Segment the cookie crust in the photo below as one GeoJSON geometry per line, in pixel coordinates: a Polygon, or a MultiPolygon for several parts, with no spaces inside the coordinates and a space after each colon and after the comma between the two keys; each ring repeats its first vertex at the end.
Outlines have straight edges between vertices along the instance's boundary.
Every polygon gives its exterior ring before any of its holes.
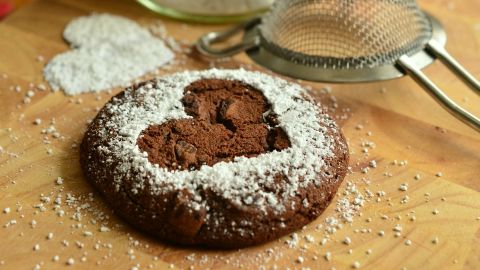
{"type": "MultiPolygon", "coordinates": [[[[185,72],[146,82],[127,89],[110,100],[90,124],[81,145],[81,165],[86,177],[103,195],[116,212],[130,223],[167,241],[178,244],[223,248],[237,248],[263,243],[277,238],[300,228],[318,217],[330,203],[346,173],[348,164],[348,148],[342,133],[332,119],[308,97],[308,93],[299,86],[261,73],[241,70],[209,70],[198,72],[185,72]],[[267,132],[264,152],[258,151],[249,157],[235,155],[228,159],[199,165],[187,162],[176,169],[152,160],[153,153],[141,147],[145,132],[154,126],[202,119],[190,112],[185,99],[192,91],[192,85],[205,83],[215,85],[214,81],[234,83],[239,87],[249,87],[262,93],[266,101],[262,119],[257,128],[267,132]],[[276,128],[288,136],[277,144],[278,149],[267,142],[270,132],[276,128]],[[275,115],[270,124],[268,115],[275,115]]],[[[217,111],[226,118],[228,107],[217,111]]],[[[230,122],[240,120],[230,115],[230,122]]]]}

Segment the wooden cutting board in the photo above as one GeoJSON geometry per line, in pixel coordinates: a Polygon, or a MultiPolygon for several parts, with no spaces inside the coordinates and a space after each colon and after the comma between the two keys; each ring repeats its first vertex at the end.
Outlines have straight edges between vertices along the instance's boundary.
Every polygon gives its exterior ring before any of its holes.
{"type": "MultiPolygon", "coordinates": [[[[30,103],[24,103],[29,83],[42,83],[42,69],[45,62],[37,60],[40,54],[47,60],[69,48],[60,35],[64,27],[72,18],[94,12],[107,12],[125,16],[148,24],[159,18],[132,1],[93,1],[42,0],[34,2],[13,14],[0,24],[0,150],[0,209],[11,208],[9,213],[0,212],[0,269],[33,269],[37,264],[43,269],[129,269],[138,264],[140,269],[188,268],[199,269],[275,269],[300,269],[309,267],[313,269],[350,269],[356,261],[366,269],[480,269],[480,135],[456,120],[443,110],[409,78],[367,84],[331,85],[333,97],[320,93],[325,84],[303,83],[313,87],[313,92],[332,107],[350,144],[352,173],[348,174],[336,199],[348,196],[346,190],[352,191],[352,183],[365,198],[352,223],[343,223],[334,234],[325,233],[326,217],[339,217],[334,203],[315,222],[298,232],[298,244],[292,248],[285,243],[291,236],[261,246],[232,251],[206,250],[170,246],[134,229],[113,214],[82,176],[78,162],[78,149],[74,146],[80,142],[87,123],[111,96],[118,91],[68,97],[61,92],[35,91],[30,103]],[[363,172],[371,160],[377,161],[377,167],[363,172]],[[62,200],[60,208],[54,209],[54,201],[59,194],[62,200]],[[41,134],[52,124],[58,133],[41,134]],[[398,190],[402,183],[408,183],[408,191],[398,190]],[[394,227],[402,227],[401,234],[396,237],[394,227]],[[35,118],[43,119],[41,124],[33,125],[35,118]],[[343,242],[346,236],[352,240],[349,246],[343,242]],[[64,179],[61,185],[55,183],[58,177],[64,179]],[[332,255],[329,261],[324,257],[328,251],[332,255]],[[73,258],[73,265],[66,265],[69,258],[73,258]],[[326,234],[329,241],[321,245],[326,234]],[[374,195],[369,199],[368,190],[374,195]]],[[[480,71],[480,1],[423,0],[419,4],[444,23],[448,36],[447,49],[479,79],[480,71]]],[[[464,107],[480,116],[480,100],[438,62],[425,69],[436,83],[464,107]]],[[[220,29],[224,26],[195,25],[163,19],[169,33],[177,39],[192,42],[203,32],[220,29]]],[[[209,63],[194,55],[178,55],[180,61],[170,70],[160,73],[169,73],[175,70],[207,68],[209,63]]],[[[226,67],[250,62],[243,54],[232,61],[217,64],[226,67]]]]}

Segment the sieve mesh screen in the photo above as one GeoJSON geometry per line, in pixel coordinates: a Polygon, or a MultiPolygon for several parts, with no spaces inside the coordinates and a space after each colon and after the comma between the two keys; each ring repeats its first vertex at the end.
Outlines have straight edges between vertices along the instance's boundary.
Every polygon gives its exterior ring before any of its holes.
{"type": "Polygon", "coordinates": [[[263,45],[279,57],[302,64],[326,68],[343,69],[369,67],[376,67],[395,63],[403,54],[410,55],[424,49],[425,44],[430,40],[432,33],[432,27],[430,21],[419,8],[415,0],[278,0],[268,14],[263,17],[260,27],[260,34],[263,45]]]}

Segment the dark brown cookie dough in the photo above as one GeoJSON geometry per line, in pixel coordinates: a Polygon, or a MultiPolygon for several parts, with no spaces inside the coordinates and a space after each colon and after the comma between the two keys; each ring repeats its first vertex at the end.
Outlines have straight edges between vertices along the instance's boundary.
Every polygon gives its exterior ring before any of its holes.
{"type": "MultiPolygon", "coordinates": [[[[115,132],[105,127],[105,122],[116,115],[104,108],[90,125],[81,146],[81,164],[86,177],[102,192],[118,214],[134,225],[172,243],[224,248],[237,248],[266,242],[296,230],[318,217],[329,204],[347,171],[348,159],[348,150],[343,136],[335,125],[330,122],[321,124],[333,141],[332,156],[323,158],[324,166],[318,174],[318,180],[300,188],[286,203],[281,200],[282,186],[289,182],[288,176],[281,173],[274,175],[276,186],[261,187],[278,194],[278,204],[285,204],[285,211],[279,212],[273,208],[261,209],[248,201],[240,203],[228,199],[211,189],[199,186],[195,195],[185,189],[171,190],[166,188],[160,192],[152,192],[152,184],[146,177],[140,189],[135,179],[139,177],[132,174],[130,178],[122,178],[120,185],[114,174],[120,164],[107,161],[111,154],[98,150],[106,146],[115,132]]],[[[184,89],[184,95],[181,101],[185,111],[192,118],[171,120],[158,125],[152,125],[143,130],[137,140],[138,147],[148,154],[148,161],[161,168],[178,171],[197,170],[203,166],[212,166],[220,162],[233,162],[235,157],[244,156],[252,158],[264,153],[289,149],[291,141],[283,129],[278,126],[277,116],[271,112],[271,105],[261,92],[246,83],[234,80],[212,79],[202,79],[193,82],[184,89]]],[[[123,92],[109,102],[121,102],[126,97],[123,92]]],[[[148,83],[156,87],[155,80],[148,83]]],[[[144,85],[135,86],[130,92],[144,85]]]]}
{"type": "Polygon", "coordinates": [[[239,156],[253,157],[271,150],[281,150],[291,146],[288,137],[282,129],[273,125],[275,115],[265,115],[271,107],[260,92],[241,82],[211,79],[206,79],[195,82],[185,89],[185,95],[182,101],[186,112],[194,119],[175,120],[159,125],[151,126],[143,131],[137,142],[140,149],[148,153],[148,160],[165,168],[182,170],[187,169],[197,169],[203,165],[211,166],[220,161],[228,162],[239,156]],[[270,123],[266,120],[264,118],[270,119],[270,123]]]}

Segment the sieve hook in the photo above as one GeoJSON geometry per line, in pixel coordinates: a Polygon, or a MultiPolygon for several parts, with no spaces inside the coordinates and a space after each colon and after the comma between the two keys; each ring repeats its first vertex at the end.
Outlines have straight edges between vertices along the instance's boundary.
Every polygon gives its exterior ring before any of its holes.
{"type": "MultiPolygon", "coordinates": [[[[464,109],[452,100],[416,66],[415,62],[408,55],[402,55],[396,63],[431,95],[436,101],[450,113],[458,119],[462,121],[476,130],[480,132],[480,119],[464,109]]],[[[455,73],[463,80],[478,94],[480,94],[480,83],[456,61],[450,56],[446,50],[434,42],[430,41],[427,46],[427,49],[436,56],[451,70],[455,73]]]]}
{"type": "Polygon", "coordinates": [[[246,31],[260,23],[261,19],[258,17],[233,27],[225,31],[217,32],[210,32],[204,35],[197,41],[196,46],[197,50],[203,54],[214,57],[228,57],[247,50],[258,46],[260,41],[258,37],[253,38],[249,40],[244,40],[237,44],[224,48],[220,49],[216,49],[211,46],[212,44],[224,41],[232,37],[238,33],[242,31],[246,31]]]}

